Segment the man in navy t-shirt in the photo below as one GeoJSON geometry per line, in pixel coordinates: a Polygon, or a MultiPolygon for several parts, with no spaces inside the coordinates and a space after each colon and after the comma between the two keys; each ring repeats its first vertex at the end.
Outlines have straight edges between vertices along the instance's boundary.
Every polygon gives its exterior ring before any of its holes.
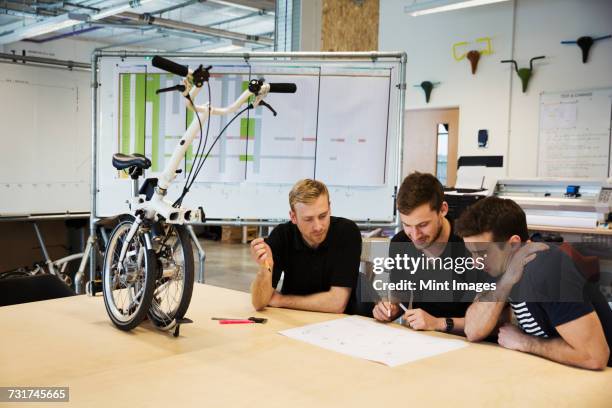
{"type": "Polygon", "coordinates": [[[469,207],[456,222],[456,230],[474,256],[485,258],[485,272],[499,279],[495,290],[481,294],[468,309],[465,319],[465,334],[470,341],[480,341],[499,328],[498,343],[503,347],[533,354],[561,363],[598,371],[612,365],[609,348],[612,343],[612,311],[598,289],[584,279],[571,259],[557,248],[540,243],[521,244],[529,241],[525,214],[515,201],[490,196],[469,207]],[[513,316],[518,325],[509,324],[513,316]]]}

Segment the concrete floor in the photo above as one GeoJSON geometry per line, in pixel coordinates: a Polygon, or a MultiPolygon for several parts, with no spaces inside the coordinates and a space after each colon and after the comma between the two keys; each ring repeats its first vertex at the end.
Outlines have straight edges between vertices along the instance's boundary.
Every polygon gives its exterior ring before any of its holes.
{"type": "MultiPolygon", "coordinates": [[[[250,292],[250,285],[257,271],[256,263],[250,257],[249,245],[237,243],[233,244],[216,241],[199,239],[199,241],[206,253],[205,268],[204,273],[205,283],[217,286],[245,292],[250,292]]],[[[198,271],[196,263],[196,280],[198,271]]]]}

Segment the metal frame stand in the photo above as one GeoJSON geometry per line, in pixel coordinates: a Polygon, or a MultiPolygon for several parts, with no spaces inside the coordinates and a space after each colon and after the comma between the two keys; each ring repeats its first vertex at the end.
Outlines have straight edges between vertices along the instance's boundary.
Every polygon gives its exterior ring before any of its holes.
{"type": "MultiPolygon", "coordinates": [[[[249,60],[254,58],[283,59],[301,59],[375,61],[382,59],[397,59],[400,65],[399,78],[400,83],[396,86],[400,89],[399,102],[400,114],[397,121],[399,135],[397,157],[397,165],[396,186],[401,183],[403,132],[406,80],[406,68],[407,54],[403,52],[263,52],[241,53],[187,53],[164,52],[155,54],[166,57],[206,58],[236,58],[249,60]]],[[[97,154],[96,149],[98,141],[98,62],[101,57],[151,57],[151,52],[105,51],[96,50],[91,56],[92,92],[92,136],[91,155],[92,159],[91,176],[91,191],[92,203],[90,223],[90,235],[95,236],[95,226],[98,220],[96,200],[97,192],[97,154]]],[[[202,225],[245,226],[276,226],[280,222],[267,220],[257,221],[245,221],[238,219],[234,220],[223,220],[207,221],[202,225]]],[[[200,262],[198,277],[198,282],[205,283],[205,273],[204,262],[206,258],[206,254],[196,237],[193,229],[190,225],[188,229],[197,249],[200,262]]],[[[356,223],[361,227],[399,227],[399,217],[396,213],[394,222],[374,222],[356,223]]],[[[95,277],[96,251],[91,251],[90,274],[90,280],[92,283],[95,277]]]]}

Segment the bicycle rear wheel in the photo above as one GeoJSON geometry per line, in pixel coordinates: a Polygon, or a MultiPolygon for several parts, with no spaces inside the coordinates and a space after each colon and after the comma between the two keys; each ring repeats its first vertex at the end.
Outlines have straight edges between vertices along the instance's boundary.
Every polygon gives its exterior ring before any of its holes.
{"type": "Polygon", "coordinates": [[[154,252],[146,248],[144,233],[139,229],[128,243],[128,247],[123,261],[119,262],[120,255],[123,245],[134,222],[133,217],[119,223],[114,229],[107,245],[104,258],[102,286],[105,304],[107,312],[112,321],[119,329],[127,331],[132,329],[142,322],[151,304],[151,300],[153,296],[156,273],[156,264],[154,252]]]}
{"type": "Polygon", "coordinates": [[[183,318],[189,306],[192,295],[194,280],[194,265],[193,250],[188,232],[185,226],[159,223],[152,230],[160,233],[152,239],[156,255],[158,271],[153,298],[148,315],[150,320],[159,328],[168,328],[177,319],[183,318]]]}

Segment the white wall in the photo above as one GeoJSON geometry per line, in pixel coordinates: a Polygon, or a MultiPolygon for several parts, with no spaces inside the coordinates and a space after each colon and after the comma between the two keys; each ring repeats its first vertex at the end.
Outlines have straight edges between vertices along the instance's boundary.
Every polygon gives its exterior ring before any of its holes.
{"type": "Polygon", "coordinates": [[[575,40],[583,35],[598,36],[612,34],[612,0],[520,0],[516,15],[515,59],[528,63],[529,58],[539,55],[546,55],[546,59],[537,64],[536,70],[526,94],[521,93],[520,82],[515,75],[513,84],[509,155],[510,161],[510,175],[514,177],[534,177],[537,172],[537,153],[536,146],[539,124],[539,96],[541,92],[608,87],[612,86],[612,38],[595,43],[591,49],[588,63],[583,65],[581,51],[577,45],[560,45],[561,40],[575,40]]]}
{"type": "Polygon", "coordinates": [[[50,58],[62,60],[69,60],[77,62],[91,63],[91,55],[95,48],[107,45],[104,44],[74,39],[75,38],[65,38],[38,44],[38,43],[22,41],[10,44],[4,45],[4,53],[10,53],[13,49],[17,55],[21,55],[23,49],[27,56],[50,58]]]}
{"type": "Polygon", "coordinates": [[[0,135],[0,181],[0,216],[48,213],[85,212],[89,210],[89,177],[91,165],[91,109],[90,72],[51,67],[42,67],[2,62],[0,68],[0,121],[2,128],[0,135]]]}
{"type": "MultiPolygon", "coordinates": [[[[399,50],[408,53],[406,109],[418,109],[456,106],[460,108],[459,128],[459,155],[504,155],[505,172],[511,177],[535,177],[537,168],[537,142],[540,92],[612,86],[612,40],[605,40],[593,46],[589,63],[583,66],[578,46],[560,45],[561,40],[573,40],[583,35],[599,36],[612,33],[612,0],[519,0],[436,14],[414,17],[404,12],[404,6],[411,3],[404,0],[386,0],[380,2],[379,48],[386,51],[399,50]],[[481,57],[476,75],[471,75],[468,60],[457,62],[452,58],[452,44],[462,41],[472,42],[479,37],[492,38],[493,54],[481,57]],[[509,64],[500,64],[501,59],[517,59],[521,68],[527,65],[530,57],[546,54],[547,59],[536,64],[535,72],[526,95],[521,92],[520,81],[509,64]],[[442,82],[432,93],[430,103],[426,105],[422,89],[411,87],[425,80],[442,82]],[[489,147],[484,149],[477,147],[477,129],[489,129],[489,147]]],[[[490,171],[490,177],[497,176],[496,171],[490,171]]]]}
{"type": "MultiPolygon", "coordinates": [[[[29,64],[13,64],[2,60],[0,64],[0,120],[4,128],[0,135],[0,145],[12,148],[0,151],[0,216],[48,213],[85,212],[90,210],[91,126],[91,72],[57,67],[42,67],[29,64]]],[[[18,42],[0,47],[5,54],[15,50],[16,56],[21,56],[23,50],[30,56],[90,63],[92,51],[101,44],[71,39],[62,39],[39,44],[28,42],[18,42]]]]}

